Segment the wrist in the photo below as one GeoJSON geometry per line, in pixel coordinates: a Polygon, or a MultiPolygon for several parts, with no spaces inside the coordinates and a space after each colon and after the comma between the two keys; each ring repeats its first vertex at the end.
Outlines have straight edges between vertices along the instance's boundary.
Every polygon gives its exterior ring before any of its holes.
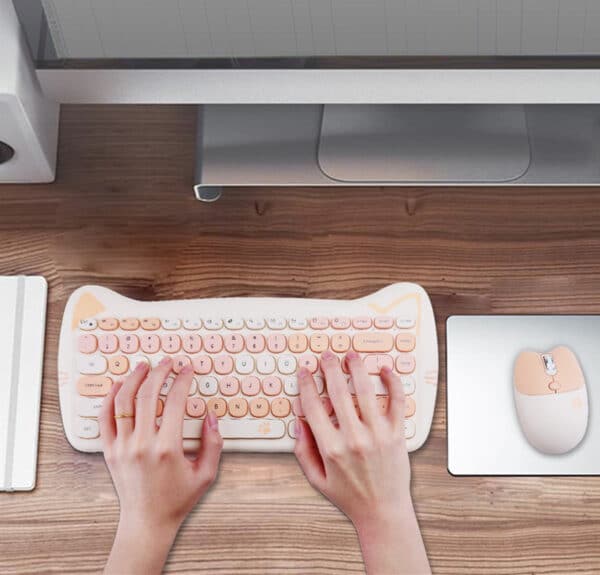
{"type": "Polygon", "coordinates": [[[117,537],[127,539],[143,537],[145,541],[159,542],[163,544],[168,542],[169,546],[175,538],[179,529],[180,524],[174,521],[168,522],[158,520],[133,514],[121,513],[119,520],[117,532],[117,537]]]}

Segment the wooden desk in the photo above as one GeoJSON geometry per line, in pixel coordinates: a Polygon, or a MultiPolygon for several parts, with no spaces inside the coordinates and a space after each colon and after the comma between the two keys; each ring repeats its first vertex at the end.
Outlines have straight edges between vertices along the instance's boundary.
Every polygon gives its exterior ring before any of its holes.
{"type": "MultiPolygon", "coordinates": [[[[414,499],[434,572],[442,575],[600,573],[600,478],[453,478],[446,471],[444,321],[452,313],[500,313],[551,312],[600,313],[600,192],[593,189],[382,189],[231,189],[213,206],[196,202],[192,196],[195,109],[183,107],[67,107],[63,108],[58,181],[52,186],[0,186],[0,274],[44,274],[50,283],[45,373],[37,489],[30,494],[0,494],[0,573],[77,573],[100,571],[108,553],[118,517],[117,500],[101,457],[74,452],[64,437],[59,410],[56,377],[57,338],[64,305],[71,290],[84,283],[99,283],[140,299],[252,295],[354,298],[401,279],[419,282],[429,291],[437,315],[441,363],[439,394],[432,431],[426,446],[412,455],[414,499]]],[[[186,522],[171,554],[166,572],[261,574],[361,573],[363,567],[355,533],[347,519],[308,486],[292,455],[225,454],[218,483],[186,522]]]]}

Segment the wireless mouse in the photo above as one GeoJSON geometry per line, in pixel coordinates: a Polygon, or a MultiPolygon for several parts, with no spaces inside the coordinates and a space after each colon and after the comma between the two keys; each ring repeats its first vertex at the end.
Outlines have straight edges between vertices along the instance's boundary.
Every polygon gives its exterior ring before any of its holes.
{"type": "Polygon", "coordinates": [[[585,378],[575,353],[566,346],[559,346],[547,352],[524,351],[519,354],[514,365],[514,397],[516,410],[522,431],[532,447],[543,453],[555,455],[567,453],[576,447],[582,440],[586,432],[588,421],[588,399],[585,378]]]}

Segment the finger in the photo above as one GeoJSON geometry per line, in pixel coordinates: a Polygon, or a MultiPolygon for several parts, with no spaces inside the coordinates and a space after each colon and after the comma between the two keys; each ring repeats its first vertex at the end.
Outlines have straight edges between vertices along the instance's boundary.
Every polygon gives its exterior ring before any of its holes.
{"type": "MultiPolygon", "coordinates": [[[[156,368],[150,371],[138,390],[136,401],[136,411],[135,428],[136,432],[156,432],[156,410],[161,387],[170,373],[172,365],[172,361],[170,357],[164,357],[156,368]]],[[[148,369],[140,367],[143,363],[137,365],[136,369],[148,369]]]]}
{"type": "Polygon", "coordinates": [[[142,370],[135,370],[128,375],[115,397],[115,417],[117,433],[117,437],[128,437],[133,431],[135,423],[135,404],[134,400],[138,390],[145,377],[146,372],[142,370]],[[127,417],[118,417],[122,415],[127,417]]]}
{"type": "Polygon", "coordinates": [[[329,442],[333,441],[336,431],[326,412],[319,395],[313,378],[309,371],[305,368],[301,368],[298,372],[297,376],[300,394],[300,398],[302,409],[321,452],[323,452],[322,448],[329,442]]]}
{"type": "Polygon", "coordinates": [[[99,415],[99,425],[101,438],[103,446],[103,450],[107,450],[113,443],[116,438],[116,428],[114,416],[114,399],[122,384],[121,382],[116,382],[112,387],[108,395],[104,398],[99,415]]]}
{"type": "Polygon", "coordinates": [[[159,433],[167,442],[182,446],[183,436],[183,423],[186,403],[193,375],[193,368],[187,364],[181,371],[173,383],[167,395],[159,433]]]}
{"type": "Polygon", "coordinates": [[[343,374],[339,360],[331,351],[325,351],[321,357],[321,366],[326,382],[329,397],[331,401],[338,421],[341,428],[350,428],[357,427],[360,423],[354,406],[345,375],[343,374]]]}
{"type": "Polygon", "coordinates": [[[295,429],[296,441],[294,451],[300,466],[310,484],[322,491],[326,478],[323,462],[314,437],[310,427],[299,418],[295,420],[295,429]]]}
{"type": "Polygon", "coordinates": [[[200,482],[205,485],[212,484],[216,478],[223,446],[223,440],[219,432],[218,424],[218,420],[215,413],[210,411],[205,418],[203,423],[202,430],[201,443],[198,453],[198,457],[195,462],[196,471],[200,482]]]}
{"type": "Polygon", "coordinates": [[[351,376],[359,406],[362,420],[367,426],[372,426],[376,420],[377,413],[376,406],[375,390],[369,373],[359,355],[355,352],[349,352],[346,356],[346,364],[351,376]]]}
{"type": "Polygon", "coordinates": [[[382,368],[380,376],[382,381],[388,390],[389,399],[388,416],[394,425],[404,429],[405,411],[405,396],[402,382],[399,376],[393,373],[388,367],[382,368]]]}

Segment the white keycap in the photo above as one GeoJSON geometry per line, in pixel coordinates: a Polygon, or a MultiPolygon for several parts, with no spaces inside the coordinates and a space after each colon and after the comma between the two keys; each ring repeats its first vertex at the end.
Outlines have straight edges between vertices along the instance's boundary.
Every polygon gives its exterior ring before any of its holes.
{"type": "Polygon", "coordinates": [[[289,376],[284,378],[284,393],[291,396],[295,396],[299,394],[298,384],[296,376],[289,376]]]}
{"type": "Polygon", "coordinates": [[[167,395],[170,390],[175,379],[173,376],[169,376],[162,385],[160,389],[160,394],[163,395],[167,395]]]}
{"type": "Polygon", "coordinates": [[[252,373],[254,369],[254,360],[251,356],[247,355],[241,355],[236,357],[235,362],[235,368],[238,373],[244,375],[252,373]]]}
{"type": "Polygon", "coordinates": [[[150,356],[150,361],[152,369],[153,368],[157,367],[160,363],[166,356],[161,354],[154,354],[150,356]]]}
{"type": "Polygon", "coordinates": [[[132,371],[136,368],[138,364],[143,363],[150,364],[149,358],[142,354],[138,354],[133,356],[129,359],[129,363],[130,371],[132,371]]]}
{"type": "Polygon", "coordinates": [[[256,360],[257,371],[261,374],[270,374],[274,372],[275,368],[275,357],[268,355],[259,355],[256,360]]]}
{"type": "Polygon", "coordinates": [[[204,319],[204,327],[208,330],[218,330],[222,328],[223,327],[223,323],[221,319],[212,317],[213,318],[208,318],[204,319]]]}
{"type": "Polygon", "coordinates": [[[226,329],[234,330],[238,330],[243,328],[244,326],[244,322],[242,318],[230,317],[226,317],[224,320],[224,325],[226,329]]]}
{"type": "Polygon", "coordinates": [[[307,327],[307,322],[306,318],[299,318],[295,317],[289,319],[289,326],[291,329],[298,330],[306,329],[307,327]]]}
{"type": "Polygon", "coordinates": [[[415,423],[413,420],[409,419],[410,420],[405,420],[404,424],[405,434],[406,439],[410,439],[411,438],[415,435],[416,429],[415,423]]]}
{"type": "Polygon", "coordinates": [[[297,367],[297,363],[295,357],[291,355],[288,354],[279,356],[278,363],[278,369],[281,374],[287,375],[295,373],[297,367]]]}
{"type": "Polygon", "coordinates": [[[76,403],[76,409],[77,415],[85,417],[98,417],[103,403],[103,397],[88,397],[78,396],[76,403]]]}
{"type": "Polygon", "coordinates": [[[81,438],[88,439],[96,439],[99,435],[99,425],[96,419],[86,419],[78,417],[76,423],[76,427],[75,431],[77,436],[81,438]]]}
{"type": "Polygon", "coordinates": [[[402,316],[397,318],[396,323],[397,327],[403,329],[410,329],[414,327],[415,323],[415,318],[411,316],[402,316]]]}
{"type": "Polygon", "coordinates": [[[197,330],[201,329],[202,325],[202,321],[200,319],[194,318],[188,318],[183,320],[183,325],[186,330],[197,330]]]}
{"type": "Polygon", "coordinates": [[[401,376],[401,380],[403,384],[404,390],[405,395],[409,395],[414,394],[415,390],[415,381],[413,377],[411,376],[401,376]]]}
{"type": "Polygon", "coordinates": [[[253,330],[260,330],[265,328],[265,320],[262,318],[252,317],[254,318],[246,318],[245,321],[247,328],[253,330]]]}
{"type": "Polygon", "coordinates": [[[209,396],[217,394],[218,384],[217,379],[212,376],[201,376],[196,378],[197,382],[198,391],[203,395],[209,396]]]}
{"type": "Polygon", "coordinates": [[[106,358],[100,355],[79,355],[77,358],[77,366],[79,373],[87,375],[96,375],[105,373],[107,369],[107,362],[106,358]]]}
{"type": "Polygon", "coordinates": [[[180,328],[181,326],[181,320],[177,318],[166,318],[161,320],[161,322],[163,329],[170,330],[175,330],[180,328]]]}
{"type": "Polygon", "coordinates": [[[97,320],[92,318],[90,319],[84,319],[80,320],[79,324],[79,328],[82,330],[89,331],[97,328],[97,320]]]}
{"type": "MultiPolygon", "coordinates": [[[[224,439],[275,439],[283,437],[285,433],[285,425],[282,420],[266,419],[219,419],[219,432],[224,439]]],[[[183,437],[189,439],[195,439],[201,437],[202,427],[203,421],[198,419],[184,419],[183,426],[183,437]]]]}
{"type": "Polygon", "coordinates": [[[280,330],[284,329],[287,325],[286,319],[285,318],[277,317],[269,317],[271,318],[267,318],[267,324],[270,329],[275,330],[280,330]]]}
{"type": "Polygon", "coordinates": [[[196,378],[193,378],[188,391],[188,396],[191,396],[195,394],[197,389],[197,383],[195,379],[196,378]]]}

